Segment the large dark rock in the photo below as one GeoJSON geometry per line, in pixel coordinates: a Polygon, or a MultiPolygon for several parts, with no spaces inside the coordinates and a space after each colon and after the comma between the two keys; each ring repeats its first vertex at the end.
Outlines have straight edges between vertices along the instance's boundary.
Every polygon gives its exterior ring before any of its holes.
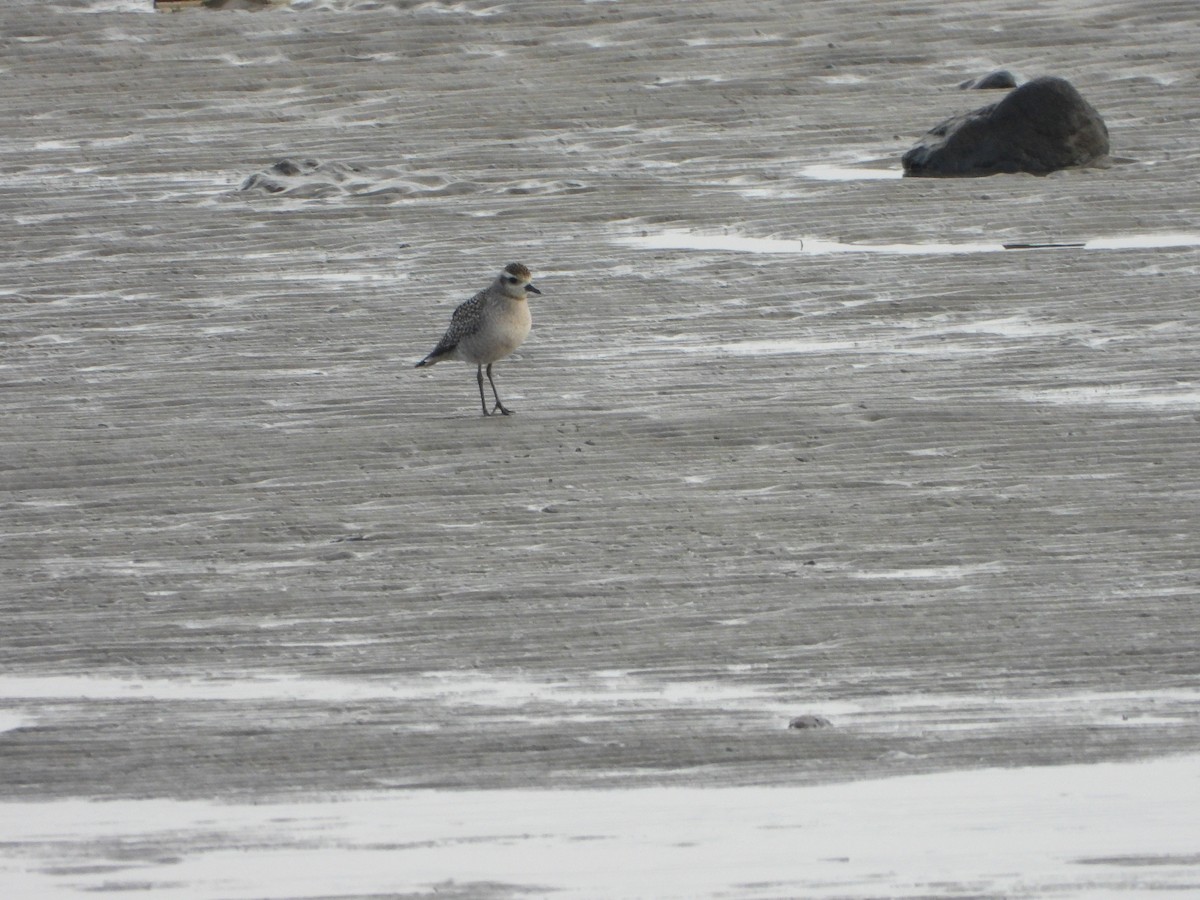
{"type": "Polygon", "coordinates": [[[1023,172],[1044,175],[1060,169],[1085,165],[1107,156],[1109,149],[1108,129],[1097,111],[1064,79],[1047,76],[1026,83],[996,103],[941,122],[901,158],[906,175],[930,177],[966,177],[1023,172]]]}
{"type": "Polygon", "coordinates": [[[832,724],[830,720],[822,716],[816,715],[808,714],[795,717],[790,720],[788,726],[789,729],[798,730],[830,727],[832,724]]]}
{"type": "Polygon", "coordinates": [[[959,89],[970,90],[1005,90],[1014,88],[1018,85],[1015,76],[1007,70],[995,70],[977,78],[965,81],[959,84],[959,89]]]}

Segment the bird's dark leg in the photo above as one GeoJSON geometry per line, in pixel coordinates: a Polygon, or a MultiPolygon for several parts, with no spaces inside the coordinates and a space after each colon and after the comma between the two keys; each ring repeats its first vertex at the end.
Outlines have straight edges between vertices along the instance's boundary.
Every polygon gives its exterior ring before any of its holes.
{"type": "MultiPolygon", "coordinates": [[[[505,416],[512,415],[511,411],[504,407],[498,395],[492,374],[492,364],[488,363],[487,372],[488,379],[491,385],[496,402],[492,412],[498,410],[505,416]]],[[[481,395],[482,393],[482,383],[481,385],[481,395]]]]}
{"type": "Polygon", "coordinates": [[[483,368],[480,364],[477,368],[477,380],[481,401],[482,410],[484,415],[487,416],[491,414],[487,408],[483,384],[483,368]]]}

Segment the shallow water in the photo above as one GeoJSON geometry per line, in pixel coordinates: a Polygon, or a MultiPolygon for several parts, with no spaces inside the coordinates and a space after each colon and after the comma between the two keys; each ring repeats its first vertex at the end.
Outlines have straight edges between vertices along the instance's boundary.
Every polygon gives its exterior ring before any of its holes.
{"type": "Polygon", "coordinates": [[[966,242],[954,243],[930,242],[878,244],[842,242],[813,237],[787,239],[773,238],[756,238],[735,233],[705,234],[668,230],[655,234],[647,233],[617,237],[615,242],[647,250],[685,250],[718,251],[758,254],[798,254],[821,255],[839,253],[852,253],[898,255],[933,255],[989,253],[1007,250],[1040,249],[1129,250],[1176,248],[1200,246],[1200,234],[1129,235],[1087,240],[1073,244],[1011,245],[989,242],[966,242]]]}
{"type": "Polygon", "coordinates": [[[9,887],[23,896],[54,898],[137,891],[180,900],[218,895],[272,897],[396,894],[525,897],[551,892],[568,898],[654,897],[936,897],[1042,895],[1082,898],[1125,896],[1140,879],[1160,895],[1184,895],[1194,889],[1199,861],[1190,832],[1200,788],[1195,755],[1144,763],[982,771],[804,788],[658,788],[605,791],[389,791],[248,804],[169,800],[0,804],[0,871],[9,887]]]}

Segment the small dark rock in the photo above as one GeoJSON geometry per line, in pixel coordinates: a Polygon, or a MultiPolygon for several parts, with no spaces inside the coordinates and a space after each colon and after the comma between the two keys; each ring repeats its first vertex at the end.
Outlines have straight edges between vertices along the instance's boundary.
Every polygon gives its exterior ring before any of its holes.
{"type": "Polygon", "coordinates": [[[314,160],[304,160],[298,161],[287,158],[276,161],[268,170],[277,174],[292,177],[311,172],[317,169],[320,164],[314,160]]]}
{"type": "Polygon", "coordinates": [[[817,715],[802,715],[793,718],[789,721],[788,728],[797,730],[829,727],[832,725],[831,721],[824,717],[817,715]]]}
{"type": "Polygon", "coordinates": [[[324,180],[337,180],[342,178],[340,167],[335,164],[325,165],[314,159],[301,159],[283,158],[278,160],[262,172],[251,175],[240,186],[239,191],[259,191],[269,193],[296,193],[310,187],[309,179],[324,180]]]}
{"type": "Polygon", "coordinates": [[[962,82],[959,86],[960,89],[969,90],[1011,89],[1017,86],[1015,76],[1007,70],[996,70],[985,75],[962,82]]]}
{"type": "Polygon", "coordinates": [[[261,174],[254,174],[245,179],[239,188],[240,191],[260,190],[270,193],[277,193],[285,191],[287,188],[283,185],[261,174]]]}
{"type": "Polygon", "coordinates": [[[921,177],[973,177],[1022,172],[1043,175],[1066,168],[1086,165],[1107,156],[1109,149],[1108,129],[1097,111],[1064,79],[1048,76],[1029,81],[996,103],[943,121],[902,157],[905,175],[921,177]]]}

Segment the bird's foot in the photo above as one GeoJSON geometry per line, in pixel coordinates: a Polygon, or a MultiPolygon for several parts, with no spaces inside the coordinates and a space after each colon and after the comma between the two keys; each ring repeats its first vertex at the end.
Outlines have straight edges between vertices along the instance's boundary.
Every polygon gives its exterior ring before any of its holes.
{"type": "Polygon", "coordinates": [[[515,414],[510,410],[505,407],[498,401],[493,408],[490,414],[494,414],[498,410],[501,414],[507,416],[515,414]]]}

